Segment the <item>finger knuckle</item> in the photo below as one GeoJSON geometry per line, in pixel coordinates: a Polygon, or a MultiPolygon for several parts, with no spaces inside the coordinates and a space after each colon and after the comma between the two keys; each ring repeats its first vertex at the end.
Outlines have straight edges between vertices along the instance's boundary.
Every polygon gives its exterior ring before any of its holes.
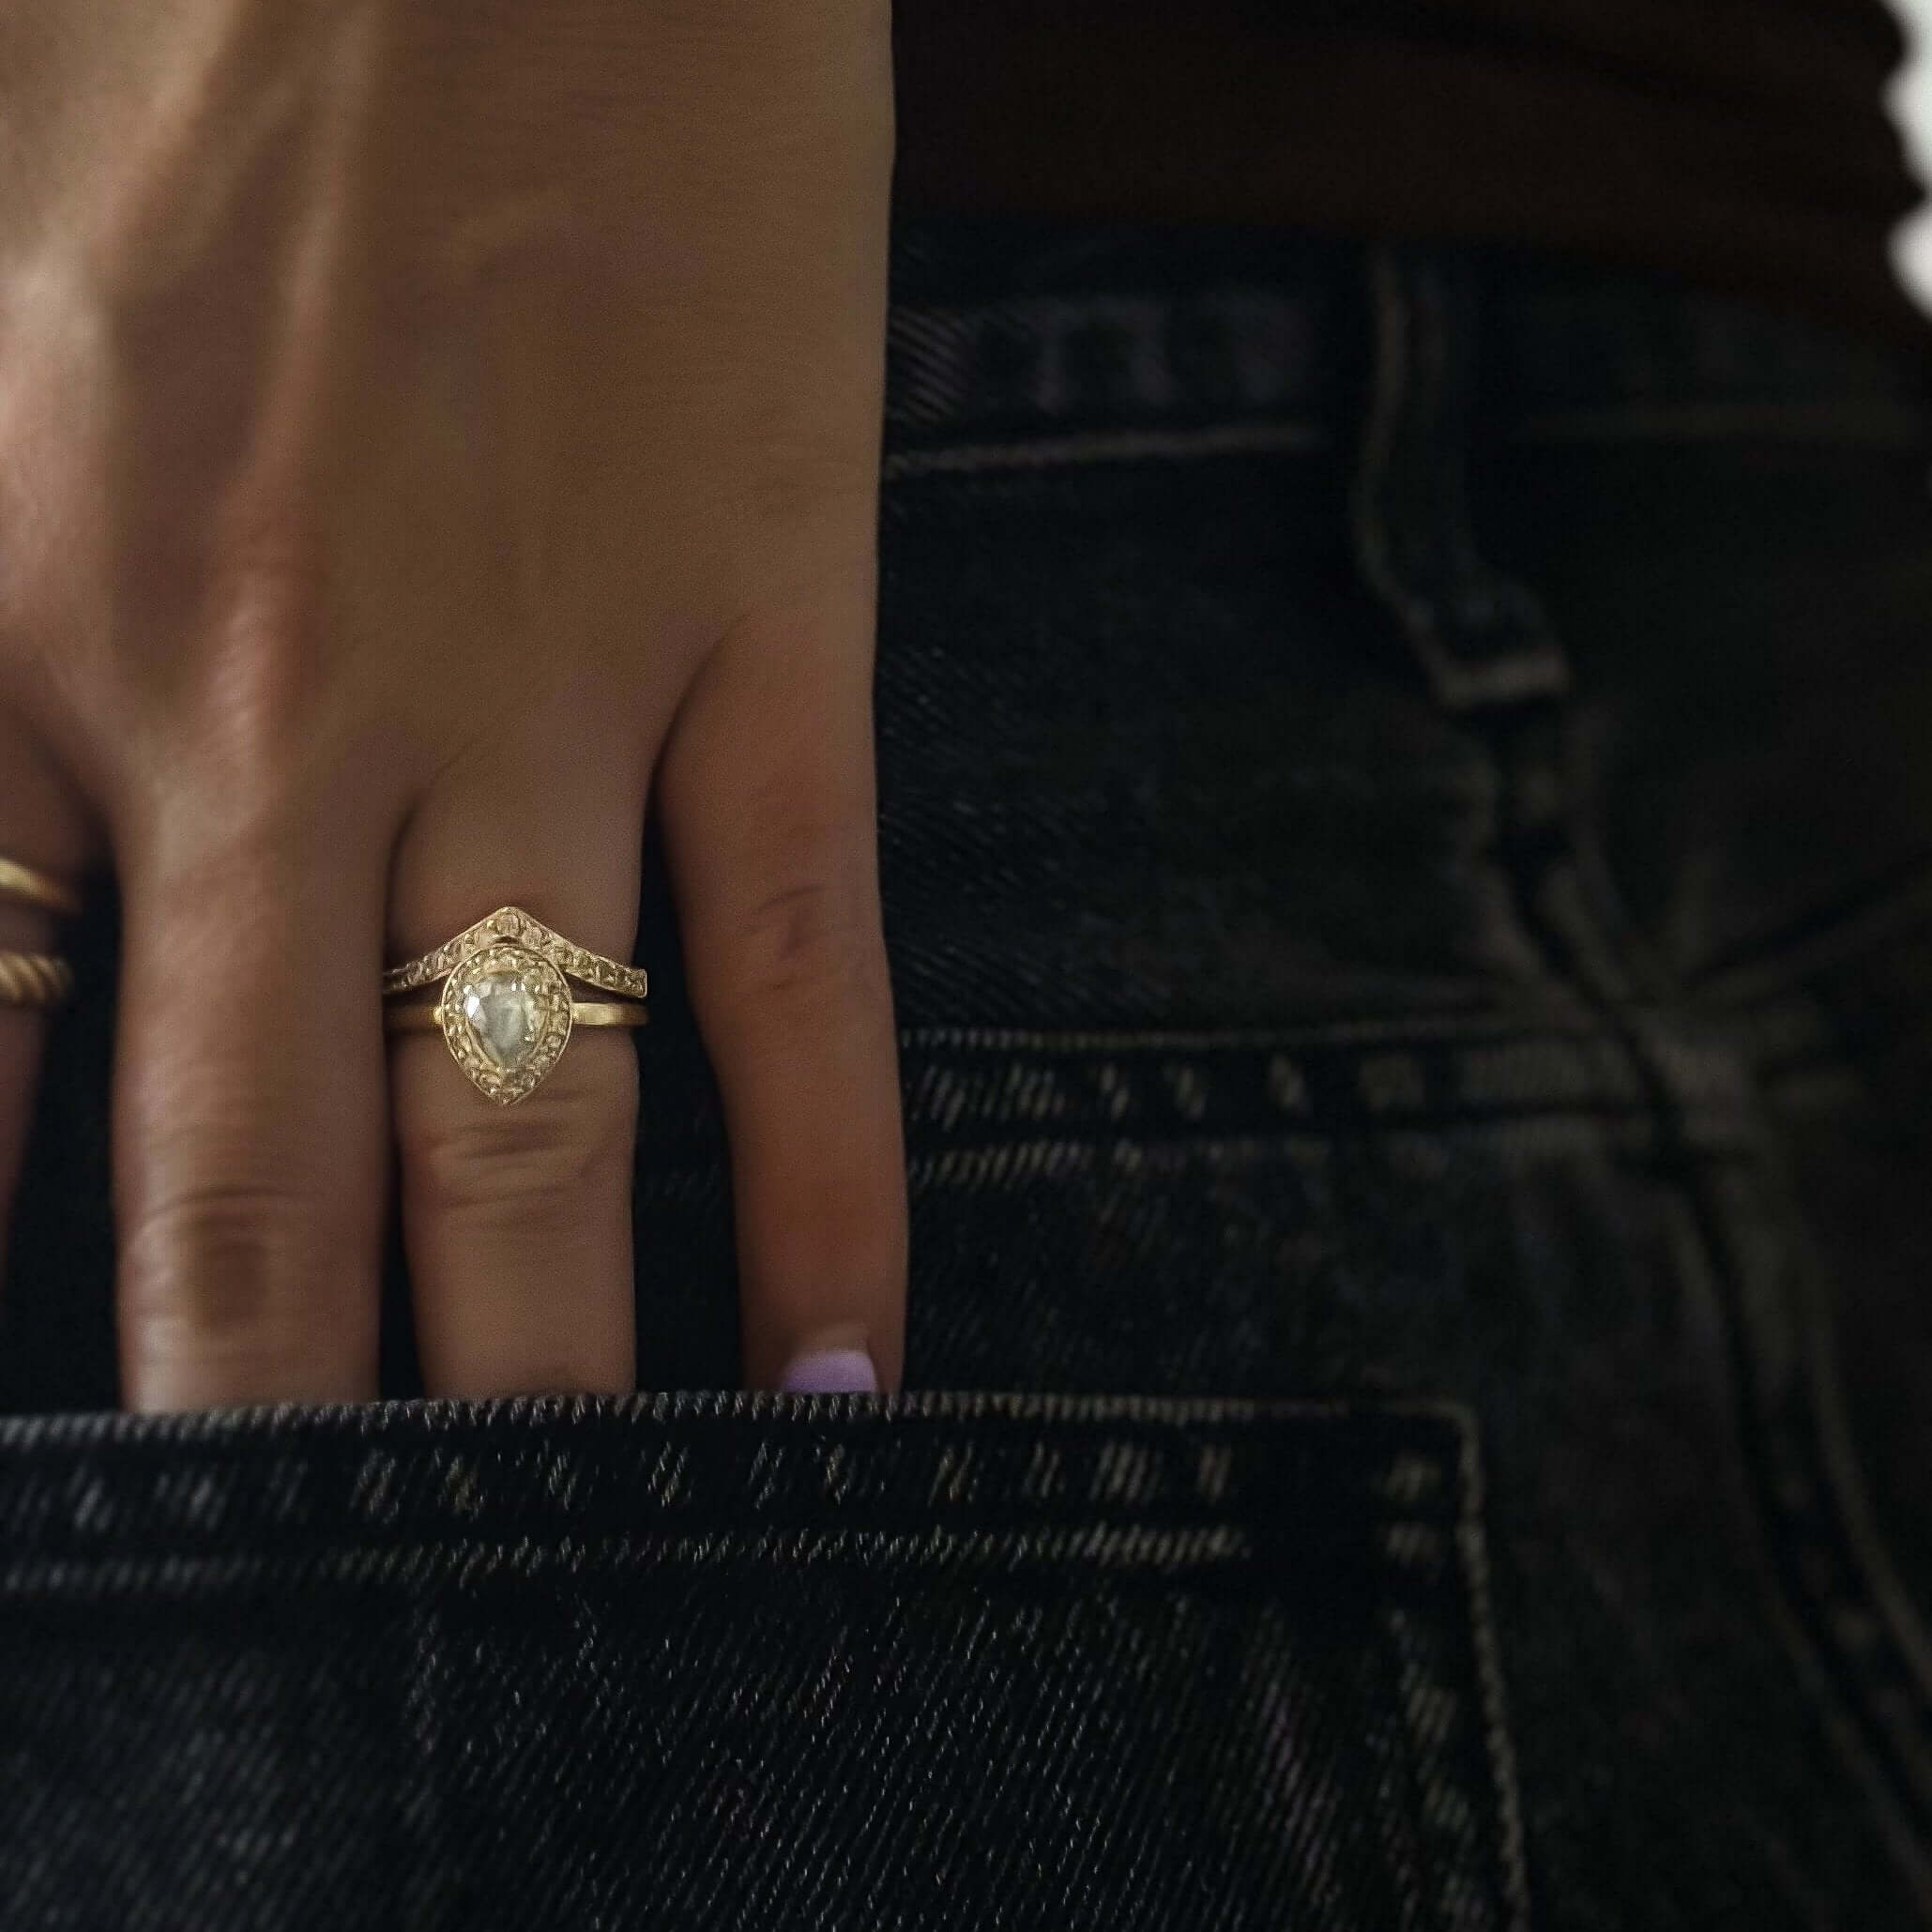
{"type": "Polygon", "coordinates": [[[414,1210],[434,1216],[527,1223],[532,1217],[568,1218],[587,1202],[605,1200],[630,1186],[636,1110],[635,1073],[565,1086],[560,1074],[512,1108],[465,1103],[459,1112],[428,1107],[405,1123],[403,1139],[405,1182],[414,1210]]]}
{"type": "Polygon", "coordinates": [[[728,971],[732,993],[738,1000],[761,1006],[808,1004],[829,998],[872,998],[887,991],[887,969],[875,896],[870,885],[836,869],[806,871],[779,882],[750,905],[738,934],[728,971]]]}
{"type": "Polygon", "coordinates": [[[354,1272],[342,1265],[354,1237],[327,1201],[311,1194],[266,1181],[203,1185],[145,1206],[130,1218],[121,1240],[120,1291],[123,1315],[151,1355],[270,1360],[295,1355],[342,1310],[354,1272]]]}

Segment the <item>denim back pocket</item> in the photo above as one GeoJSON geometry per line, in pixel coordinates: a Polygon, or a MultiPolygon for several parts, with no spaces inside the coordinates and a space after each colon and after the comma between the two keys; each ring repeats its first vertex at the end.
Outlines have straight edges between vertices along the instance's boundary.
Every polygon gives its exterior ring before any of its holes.
{"type": "Polygon", "coordinates": [[[8,1927],[681,1926],[1510,1927],[1525,1919],[1520,1839],[1485,1592],[1476,1457],[1468,1419],[1452,1408],[929,1394],[885,1400],[707,1395],[0,1422],[0,1893],[8,1927]]]}

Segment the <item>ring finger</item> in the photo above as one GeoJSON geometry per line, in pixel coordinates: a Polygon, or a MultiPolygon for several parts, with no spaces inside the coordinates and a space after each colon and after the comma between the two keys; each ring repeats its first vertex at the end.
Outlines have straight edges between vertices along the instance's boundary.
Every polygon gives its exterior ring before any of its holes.
{"type": "MultiPolygon", "coordinates": [[[[435,1029],[398,1034],[392,1050],[391,1090],[401,1169],[401,1208],[421,1361],[429,1393],[474,1397],[550,1391],[624,1393],[635,1385],[631,1205],[638,1067],[626,1032],[580,1032],[534,1091],[511,1105],[497,1104],[473,1085],[435,1029]]],[[[580,706],[553,729],[525,730],[509,753],[449,773],[417,812],[395,856],[390,922],[393,956],[412,959],[447,942],[498,907],[517,906],[581,948],[627,962],[635,936],[647,770],[633,749],[609,742],[609,724],[586,724],[580,706]]],[[[609,997],[572,987],[580,1000],[609,997]]]]}

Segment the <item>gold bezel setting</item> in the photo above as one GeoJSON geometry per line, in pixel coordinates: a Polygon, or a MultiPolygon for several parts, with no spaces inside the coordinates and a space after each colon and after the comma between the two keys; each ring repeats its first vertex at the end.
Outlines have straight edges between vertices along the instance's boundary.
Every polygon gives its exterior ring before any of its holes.
{"type": "Polygon", "coordinates": [[[513,1105],[536,1090],[555,1067],[572,1032],[572,1000],[563,971],[554,960],[524,944],[502,942],[485,946],[456,961],[449,970],[436,1009],[436,1018],[451,1056],[479,1092],[497,1104],[513,1105]],[[494,979],[520,978],[535,1026],[526,1044],[510,1061],[502,1061],[489,1049],[467,1011],[468,1000],[494,979]]]}

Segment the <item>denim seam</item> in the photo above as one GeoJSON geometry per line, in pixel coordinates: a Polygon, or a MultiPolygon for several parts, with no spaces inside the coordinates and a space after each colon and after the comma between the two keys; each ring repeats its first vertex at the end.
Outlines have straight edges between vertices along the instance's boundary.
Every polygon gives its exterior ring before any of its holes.
{"type": "Polygon", "coordinates": [[[888,487],[926,479],[1057,469],[1096,464],[1157,463],[1167,465],[1231,457],[1309,453],[1329,449],[1331,440],[1320,427],[1301,421],[1253,422],[1236,420],[1190,429],[1100,431],[894,451],[884,456],[881,480],[888,487]]]}
{"type": "Polygon", "coordinates": [[[888,1424],[900,1422],[1016,1422],[1027,1423],[1264,1424],[1270,1422],[1339,1424],[1369,1418],[1441,1422],[1459,1431],[1476,1427],[1468,1406],[1449,1400],[1271,1399],[1240,1396],[1086,1394],[1027,1391],[919,1390],[881,1397],[785,1394],[768,1391],[689,1390],[645,1392],[627,1397],[516,1396],[488,1401],[429,1397],[360,1404],[259,1405],[177,1414],[84,1410],[63,1414],[0,1416],[0,1453],[58,1449],[69,1452],[106,1444],[251,1440],[268,1429],[333,1435],[376,1440],[391,1435],[428,1439],[469,1433],[486,1439],[493,1431],[537,1422],[568,1425],[788,1418],[888,1424]]]}
{"type": "MultiPolygon", "coordinates": [[[[1130,1525],[1055,1531],[1034,1528],[951,1530],[880,1529],[822,1524],[760,1532],[639,1530],[582,1537],[482,1539],[453,1533],[446,1539],[357,1543],[326,1541],[312,1550],[280,1556],[267,1570],[278,1590],[325,1583],[416,1591],[432,1584],[464,1587],[479,1577],[529,1581],[545,1575],[594,1576],[781,1561],[793,1568],[842,1567],[855,1560],[875,1575],[883,1560],[898,1575],[971,1577],[983,1588],[982,1571],[1018,1579],[1032,1571],[1149,1575],[1169,1582],[1252,1567],[1257,1552],[1246,1531],[1231,1523],[1179,1529],[1130,1525]]],[[[176,1598],[198,1601],[233,1591],[258,1593],[265,1588],[264,1564],[251,1554],[175,1554],[141,1562],[132,1558],[11,1559],[0,1578],[0,1605],[114,1601],[133,1590],[145,1602],[176,1598]]],[[[1377,1523],[1385,1530],[1441,1531],[1438,1519],[1395,1517],[1377,1523]]],[[[1403,1575],[1399,1561],[1386,1565],[1391,1578],[1403,1575]]]]}
{"type": "Polygon", "coordinates": [[[1569,665],[1534,595],[1482,559],[1469,524],[1459,429],[1470,372],[1452,291],[1426,252],[1377,244],[1368,254],[1375,336],[1375,372],[1351,492],[1351,520],[1357,567],[1364,583],[1390,615],[1439,703],[1452,713],[1559,694],[1570,688],[1569,665]]]}
{"type": "Polygon", "coordinates": [[[1373,1047],[1388,1042],[1419,1037],[1428,1040],[1514,1039],[1533,1032],[1556,1037],[1614,1040],[1620,1036],[1593,1012],[1579,1008],[1559,1012],[1513,1012],[1506,1009],[1439,1013],[1424,1012],[1391,1017],[1339,1018],[1331,1022],[1249,1027],[1124,1027],[1117,1030],[949,1026],[902,1027],[900,1040],[914,1051],[961,1047],[1004,1053],[1036,1047],[1061,1053],[1117,1050],[1238,1048],[1258,1050],[1311,1044],[1373,1047]]]}
{"type": "Polygon", "coordinates": [[[1049,434],[1076,431],[1098,416],[1129,416],[1143,424],[1185,424],[1205,415],[1250,418],[1279,414],[1301,399],[1321,329],[1322,287],[1285,288],[1222,279],[1181,297],[1151,285],[1074,296],[1020,295],[987,303],[911,301],[896,290],[890,315],[885,430],[889,454],[922,445],[930,438],[980,440],[1009,426],[1049,434]],[[1215,373],[1209,377],[1176,338],[1192,323],[1212,337],[1215,373]]]}
{"type": "MultiPolygon", "coordinates": [[[[1832,1325],[1813,1255],[1801,1228],[1780,1230],[1792,1258],[1791,1313],[1808,1338],[1799,1357],[1809,1369],[1787,1374],[1780,1389],[1759,1396],[1777,1522],[1791,1545],[1790,1572],[1816,1599],[1820,1615],[1813,1639],[1834,1662],[1846,1694],[1898,1766],[1897,1774],[1919,1809],[1920,1854],[1932,1873],[1932,1847],[1924,1843],[1924,1814],[1932,1809],[1932,1646],[1869,1509],[1845,1425],[1832,1325]]],[[[1748,1314],[1757,1297],[1745,1291],[1742,1333],[1762,1361],[1785,1355],[1775,1341],[1761,1338],[1748,1314]]],[[[1742,1257],[1731,1264],[1742,1276],[1750,1265],[1742,1257]]],[[[1757,1179],[1755,1164],[1744,1179],[1757,1179]]]]}
{"type": "Polygon", "coordinates": [[[1487,1494],[1479,1431],[1473,1424],[1463,1433],[1460,1453],[1464,1514],[1455,1533],[1465,1579],[1489,1763],[1500,1832],[1499,1854],[1505,1900],[1515,1932],[1527,1932],[1530,1918],[1526,1837],[1514,1746],[1508,1716],[1508,1701],[1500,1639],[1495,1617],[1487,1540],[1483,1529],[1487,1494]]]}
{"type": "MultiPolygon", "coordinates": [[[[1837,1525],[1847,1537],[1865,1584],[1878,1603],[1909,1668],[1916,1695],[1919,1735],[1909,1742],[1915,1755],[1911,1768],[1923,1797],[1932,1804],[1932,1640],[1901,1580],[1864,1492],[1846,1417],[1842,1385],[1836,1375],[1836,1341],[1827,1310],[1817,1306],[1812,1316],[1818,1345],[1812,1360],[1811,1380],[1817,1411],[1816,1433],[1821,1466],[1838,1501],[1837,1525]]],[[[1818,1301],[1816,1271],[1804,1270],[1809,1300],[1818,1301]]],[[[1859,1607],[1848,1591],[1843,1605],[1855,1612],[1859,1607]]]]}
{"type": "MultiPolygon", "coordinates": [[[[1459,1440],[1475,1423],[1457,1404],[1164,1403],[1159,1399],[1029,1404],[998,1396],[798,1397],[720,1392],[617,1401],[379,1404],[355,1409],[262,1408],[191,1420],[124,1415],[14,1418],[0,1427],[0,1521],[9,1526],[10,1545],[0,1545],[0,1576],[51,1529],[66,1561],[127,1549],[141,1555],[158,1535],[183,1534],[204,1546],[221,1534],[248,1534],[265,1513],[292,1531],[377,1541],[392,1511],[390,1445],[419,1447],[434,1457],[438,1492],[416,1498],[455,1535],[480,1534],[507,1511],[574,1502],[573,1461],[614,1444],[641,1458],[623,1503],[656,1507],[669,1529],[691,1511],[731,1507],[760,1527],[799,1502],[899,1530],[965,1514],[982,1523],[994,1508],[1012,1534],[1077,1523],[1083,1534],[1124,1525],[1163,1529],[1238,1521],[1222,1506],[1255,1468],[1271,1469],[1285,1430],[1371,1475],[1392,1452],[1381,1436],[1393,1429],[1407,1456],[1439,1434],[1459,1440]],[[285,1470],[306,1455],[340,1469],[356,1461],[354,1493],[311,1495],[306,1508],[333,1513],[305,1524],[285,1470]],[[973,1458],[981,1443],[992,1456],[1017,1437],[1051,1458],[1052,1482],[973,1458]],[[86,1483],[155,1482],[135,1504],[104,1518],[86,1483]],[[852,1459],[871,1456],[882,1476],[853,1494],[852,1459]],[[680,1442],[655,1433],[673,1423],[692,1432],[680,1442]],[[522,1458],[509,1465],[489,1458],[507,1448],[522,1458]],[[270,1445],[285,1452],[278,1463],[262,1459],[270,1445]]],[[[1368,1518],[1385,1514],[1370,1487],[1356,1503],[1368,1518]]],[[[1394,1514],[1414,1511],[1392,1496],[1394,1514]]]]}
{"type": "MultiPolygon", "coordinates": [[[[1596,1034],[1498,1035],[1469,1042],[1444,1041],[1284,1050],[1278,1035],[1203,1051],[1179,1051],[1170,1034],[1151,1047],[1105,1043],[1084,1035],[1064,1050],[1042,1036],[981,1047],[963,1037],[938,1043],[905,1042],[904,1080],[908,1139],[918,1153],[963,1148],[993,1154],[993,1135],[1009,1143],[1014,1128],[1069,1149],[1129,1140],[1327,1138],[1354,1129],[1428,1128],[1478,1131],[1526,1119],[1567,1118],[1605,1125],[1652,1126],[1655,1101],[1644,1088],[1628,1036],[1607,1027],[1596,1034]]],[[[1658,1030],[1660,1051],[1669,1053],[1681,1103],[1700,1146],[1749,1141],[1758,1129],[1745,1063],[1727,1031],[1658,1030]]]]}

